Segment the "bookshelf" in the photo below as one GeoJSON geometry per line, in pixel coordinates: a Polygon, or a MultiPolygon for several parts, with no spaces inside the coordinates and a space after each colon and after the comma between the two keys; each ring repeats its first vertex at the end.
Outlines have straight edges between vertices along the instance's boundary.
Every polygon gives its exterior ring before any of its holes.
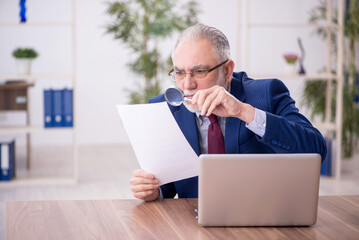
{"type": "MultiPolygon", "coordinates": [[[[32,112],[27,107],[26,118],[26,124],[22,126],[0,125],[0,134],[26,134],[27,162],[27,170],[31,169],[31,163],[32,159],[31,152],[31,135],[39,133],[53,134],[62,133],[69,133],[71,136],[71,154],[72,164],[71,175],[61,176],[37,176],[32,176],[32,174],[25,174],[21,177],[16,176],[15,179],[8,182],[4,181],[0,181],[0,187],[22,186],[41,185],[53,185],[76,184],[78,177],[78,151],[76,135],[76,123],[77,119],[76,112],[76,0],[70,0],[71,14],[71,21],[49,21],[37,22],[30,19],[26,23],[6,22],[0,22],[0,32],[4,29],[13,29],[17,31],[31,30],[42,31],[44,37],[49,29],[64,28],[69,32],[71,45],[69,50],[72,62],[71,67],[73,69],[68,72],[62,72],[46,73],[40,69],[39,73],[22,76],[17,75],[12,72],[0,73],[0,81],[17,80],[23,80],[27,82],[32,82],[36,85],[38,81],[50,83],[54,81],[61,82],[66,86],[70,83],[73,93],[73,127],[69,128],[62,127],[60,128],[45,128],[44,123],[40,124],[32,124],[29,120],[29,116],[32,112]]],[[[29,105],[30,100],[32,96],[28,94],[27,103],[29,105]]],[[[40,105],[35,108],[43,108],[43,100],[40,105]]],[[[32,4],[30,1],[26,4],[32,4]]],[[[42,93],[44,89],[40,92],[42,93]]]]}
{"type": "Polygon", "coordinates": [[[74,79],[75,77],[74,75],[70,74],[40,74],[24,75],[20,76],[12,74],[0,74],[0,79],[13,80],[19,80],[20,77],[22,81],[23,80],[27,81],[44,80],[53,80],[70,79],[74,79]]]}
{"type": "MultiPolygon", "coordinates": [[[[343,67],[344,61],[344,24],[345,0],[335,0],[337,8],[338,23],[332,22],[333,3],[332,0],[327,0],[327,9],[326,22],[322,24],[292,23],[249,23],[250,4],[250,0],[241,0],[238,4],[238,13],[244,14],[238,14],[237,21],[237,36],[243,35],[243,39],[237,38],[236,48],[242,52],[243,60],[238,53],[236,61],[240,64],[242,69],[249,69],[249,55],[248,51],[249,47],[249,32],[251,28],[288,28],[292,29],[299,28],[325,27],[327,36],[326,45],[326,72],[319,74],[308,74],[304,75],[290,74],[259,74],[255,72],[248,72],[249,77],[256,79],[259,78],[271,78],[275,77],[284,80],[296,79],[300,78],[306,81],[320,80],[328,82],[326,92],[327,97],[326,101],[325,118],[324,122],[314,124],[318,129],[327,131],[335,134],[335,166],[334,164],[335,171],[334,176],[339,181],[341,174],[342,154],[342,148],[341,144],[342,140],[343,106],[343,93],[344,71],[343,67]],[[337,33],[337,41],[336,74],[331,73],[332,57],[331,34],[335,29],[337,33]],[[336,107],[337,111],[334,122],[330,121],[331,111],[331,95],[332,81],[337,80],[336,103],[336,107]]],[[[308,14],[306,12],[302,14],[308,14]]]]}

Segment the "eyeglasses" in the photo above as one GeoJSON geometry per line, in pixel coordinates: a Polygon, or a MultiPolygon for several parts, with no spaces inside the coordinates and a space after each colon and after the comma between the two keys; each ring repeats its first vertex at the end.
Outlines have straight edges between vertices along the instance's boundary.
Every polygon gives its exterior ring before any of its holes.
{"type": "Polygon", "coordinates": [[[173,69],[167,74],[174,80],[182,80],[184,77],[185,79],[186,74],[190,74],[191,76],[191,77],[199,79],[206,77],[208,74],[210,72],[218,68],[226,63],[229,59],[228,59],[223,62],[210,69],[206,70],[207,69],[196,69],[189,72],[188,73],[184,71],[176,71],[173,69]]]}

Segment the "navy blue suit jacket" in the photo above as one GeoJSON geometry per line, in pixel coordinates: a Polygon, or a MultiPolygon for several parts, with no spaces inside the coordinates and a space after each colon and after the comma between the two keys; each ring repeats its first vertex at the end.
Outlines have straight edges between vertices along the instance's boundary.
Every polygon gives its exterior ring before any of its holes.
{"type": "MultiPolygon", "coordinates": [[[[295,101],[291,98],[288,90],[284,84],[278,79],[255,80],[248,78],[245,72],[233,73],[231,85],[230,93],[238,99],[266,112],[266,127],[264,137],[260,137],[244,126],[245,122],[237,118],[230,117],[226,119],[225,136],[225,145],[226,153],[298,153],[319,153],[324,161],[326,154],[326,147],[325,142],[320,132],[301,114],[295,106],[295,101]]],[[[195,114],[188,111],[184,105],[176,107],[168,105],[174,117],[187,140],[198,155],[200,155],[200,149],[195,114]]],[[[161,190],[164,198],[173,198],[177,193],[180,198],[198,198],[198,177],[194,177],[166,184],[161,186],[161,190]]],[[[149,103],[161,102],[166,101],[163,94],[150,100],[149,103]]]]}

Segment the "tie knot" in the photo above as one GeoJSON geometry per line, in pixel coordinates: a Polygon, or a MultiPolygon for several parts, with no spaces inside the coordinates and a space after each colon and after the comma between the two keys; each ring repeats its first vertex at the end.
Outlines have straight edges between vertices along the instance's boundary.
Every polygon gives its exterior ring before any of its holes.
{"type": "Polygon", "coordinates": [[[219,122],[218,121],[216,115],[212,114],[209,116],[208,115],[209,121],[210,119],[211,124],[219,122]]]}

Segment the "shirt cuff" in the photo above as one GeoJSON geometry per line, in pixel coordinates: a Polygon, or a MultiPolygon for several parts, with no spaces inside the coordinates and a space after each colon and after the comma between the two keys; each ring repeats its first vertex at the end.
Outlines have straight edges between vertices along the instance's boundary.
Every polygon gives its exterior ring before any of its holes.
{"type": "Polygon", "coordinates": [[[266,113],[263,111],[259,109],[255,108],[255,116],[253,121],[249,124],[246,123],[246,127],[259,136],[262,137],[264,136],[266,127],[266,113]]]}

